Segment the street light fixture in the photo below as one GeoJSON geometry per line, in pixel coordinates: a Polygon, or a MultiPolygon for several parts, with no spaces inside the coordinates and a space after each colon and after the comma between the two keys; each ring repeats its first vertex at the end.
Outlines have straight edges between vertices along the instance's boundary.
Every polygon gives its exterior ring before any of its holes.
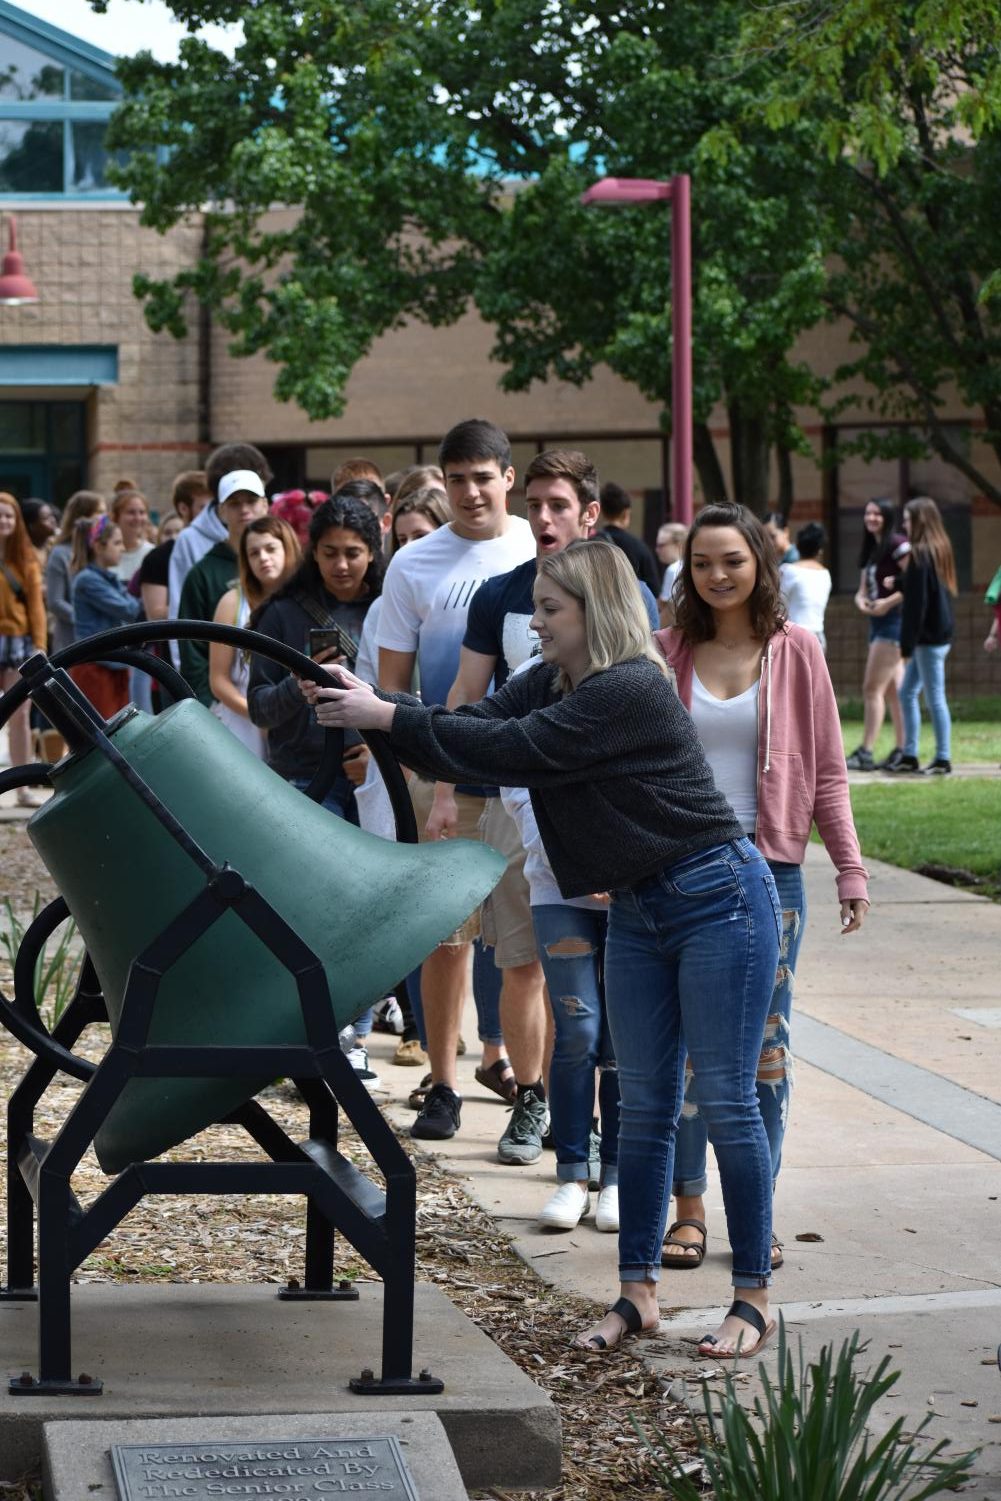
{"type": "Polygon", "coordinates": [[[17,250],[16,223],[14,214],[8,214],[10,233],[9,249],[3,260],[0,275],[0,305],[13,306],[38,303],[39,299],[38,293],[33,283],[24,272],[23,259],[17,250]]]}
{"type": "Polygon", "coordinates": [[[693,515],[692,469],[693,459],[691,261],[690,176],[680,173],[667,181],[648,179],[609,177],[599,180],[582,194],[581,203],[586,206],[643,203],[667,200],[671,205],[672,356],[672,514],[677,521],[690,525],[693,515]]]}

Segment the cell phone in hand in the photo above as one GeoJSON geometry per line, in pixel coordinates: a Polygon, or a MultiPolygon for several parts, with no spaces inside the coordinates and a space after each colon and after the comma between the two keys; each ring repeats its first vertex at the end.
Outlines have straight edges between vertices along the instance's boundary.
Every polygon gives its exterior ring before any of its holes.
{"type": "Polygon", "coordinates": [[[346,630],[336,625],[331,627],[310,629],[308,635],[308,654],[313,659],[332,651],[337,655],[343,657],[353,665],[357,657],[358,645],[346,630]]]}

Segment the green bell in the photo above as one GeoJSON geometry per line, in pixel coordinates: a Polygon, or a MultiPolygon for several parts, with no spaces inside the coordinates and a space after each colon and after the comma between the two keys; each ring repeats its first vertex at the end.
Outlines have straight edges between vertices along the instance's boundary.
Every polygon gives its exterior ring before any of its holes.
{"type": "MultiPolygon", "coordinates": [[[[194,840],[217,864],[228,863],[253,885],[322,960],[339,1029],[349,1023],[415,967],[470,914],[501,876],[505,860],[490,847],[462,840],[421,845],[395,844],[365,833],[309,800],[255,757],[201,703],[187,698],[154,718],[131,707],[109,725],[112,742],[194,840]]],[[[101,981],[112,1029],[117,1032],[130,964],[204,888],[206,877],[99,750],[68,757],[53,770],[54,797],[28,823],[29,836],[68,904],[101,981]]],[[[302,1045],[306,1041],[295,980],[239,917],[227,910],[166,973],[157,995],[148,1040],[156,1044],[302,1045]]],[[[111,1174],[161,1153],[223,1118],[271,1081],[267,1078],[131,1079],[96,1135],[95,1146],[101,1167],[111,1174]]]]}

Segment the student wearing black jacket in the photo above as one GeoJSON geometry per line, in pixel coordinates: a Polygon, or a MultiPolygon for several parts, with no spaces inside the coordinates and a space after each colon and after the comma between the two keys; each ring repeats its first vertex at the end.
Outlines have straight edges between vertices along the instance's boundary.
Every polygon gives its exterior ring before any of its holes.
{"type": "Polygon", "coordinates": [[[705,1113],[721,1174],[737,1298],[718,1328],[700,1340],[699,1354],[718,1358],[754,1355],[776,1329],[768,1314],[772,1199],[770,1157],[755,1090],[757,1061],[777,964],[781,912],[770,872],[717,788],[691,722],[650,642],[649,625],[624,554],[601,543],[578,541],[539,561],[532,625],[542,646],[540,664],[510,679],[494,696],[453,710],[423,706],[407,694],[379,695],[349,674],[335,674],[340,687],[301,686],[322,724],[383,730],[406,765],[446,781],[528,786],[540,834],[563,897],[602,892],[611,893],[605,964],[607,1008],[619,1070],[621,1092],[619,1300],[577,1343],[591,1351],[613,1347],[624,1335],[658,1328],[657,1284],[672,1174],[676,1123],[682,1107],[686,1045],[700,1082],[706,1070],[713,1102],[705,1113]]]}
{"type": "Polygon", "coordinates": [[[899,692],[905,730],[903,753],[897,764],[886,769],[898,774],[919,772],[918,747],[920,724],[919,692],[923,691],[935,734],[935,758],[923,771],[928,775],[951,774],[951,720],[945,689],[945,661],[951,647],[953,632],[953,612],[951,598],[957,591],[954,555],[936,503],[926,496],[909,500],[903,512],[904,529],[912,545],[902,587],[901,655],[907,665],[899,692]]]}
{"type": "MultiPolygon", "coordinates": [[[[260,632],[310,655],[310,630],[340,626],[353,641],[358,643],[367,610],[381,592],[383,565],[380,528],[367,504],[352,497],[336,496],[313,511],[309,532],[309,545],[300,567],[287,584],[252,616],[250,624],[260,632]]],[[[301,789],[307,787],[321,765],[325,742],[323,731],[303,701],[295,678],[281,664],[253,657],[247,695],[248,712],[251,722],[267,732],[267,760],[274,770],[301,789]]],[[[345,773],[337,777],[324,802],[328,809],[354,823],[358,822],[352,777],[345,773]]],[[[354,769],[359,782],[364,774],[364,765],[354,769]]],[[[358,736],[349,737],[357,747],[358,736]]]]}

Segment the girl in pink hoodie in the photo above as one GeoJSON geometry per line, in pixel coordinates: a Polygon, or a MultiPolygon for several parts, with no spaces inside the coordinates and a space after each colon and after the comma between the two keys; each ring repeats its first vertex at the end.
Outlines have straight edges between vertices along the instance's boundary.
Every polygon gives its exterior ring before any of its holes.
{"type": "MultiPolygon", "coordinates": [[[[783,910],[783,946],[758,1069],[757,1090],[771,1150],[773,1179],[778,1175],[792,1080],[789,1023],[795,965],[806,913],[801,866],[814,821],[835,866],[841,932],[858,932],[868,907],[867,880],[852,816],[837,705],[823,652],[813,634],[786,621],[773,550],[760,522],[743,507],[727,504],[702,508],[687,541],[676,597],[676,625],[654,636],[676,676],[679,695],[690,712],[718,786],[771,868],[783,910]]],[[[700,1266],[705,1253],[706,1130],[697,1110],[697,1081],[690,1078],[678,1134],[674,1185],[679,1218],[668,1229],[663,1265],[684,1270],[700,1266]]],[[[773,1267],[782,1264],[781,1246],[773,1242],[773,1267]]]]}

